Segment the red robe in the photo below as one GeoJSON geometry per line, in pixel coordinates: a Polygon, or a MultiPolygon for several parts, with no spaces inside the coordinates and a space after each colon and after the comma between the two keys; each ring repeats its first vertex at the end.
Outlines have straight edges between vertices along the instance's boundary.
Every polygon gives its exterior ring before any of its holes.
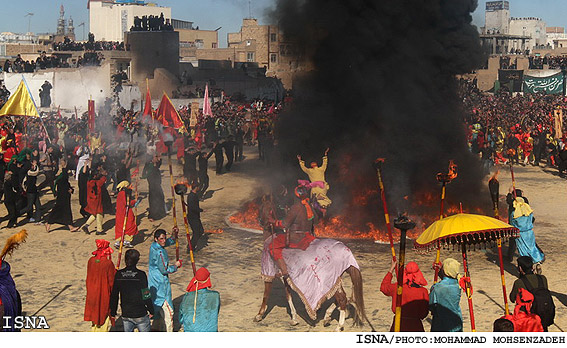
{"type": "MultiPolygon", "coordinates": [[[[115,240],[121,239],[122,234],[122,230],[124,226],[124,221],[126,206],[126,190],[120,190],[117,196],[116,207],[115,232],[115,240]]],[[[128,215],[126,223],[125,234],[131,236],[135,236],[138,232],[135,216],[132,208],[135,206],[135,202],[132,198],[130,201],[130,207],[128,210],[128,215]]]]}
{"type": "Polygon", "coordinates": [[[98,259],[95,255],[89,259],[87,268],[86,287],[87,292],[84,315],[84,320],[93,322],[96,326],[102,326],[110,313],[110,308],[109,301],[115,274],[115,266],[111,260],[105,257],[98,259]]]}
{"type": "Polygon", "coordinates": [[[184,145],[184,141],[183,137],[179,136],[175,141],[174,145],[177,149],[177,160],[179,160],[184,157],[185,146],[184,145]]]}
{"type": "MultiPolygon", "coordinates": [[[[402,310],[401,325],[400,332],[424,332],[422,321],[429,313],[429,297],[427,289],[423,287],[415,287],[404,284],[403,286],[401,310],[402,310]]],[[[382,282],[380,289],[383,294],[392,298],[392,313],[393,311],[395,314],[397,294],[397,283],[392,283],[393,276],[392,273],[387,273],[382,282]]],[[[394,332],[394,322],[393,320],[390,331],[394,332]]]]}
{"type": "Polygon", "coordinates": [[[102,185],[106,182],[106,178],[104,176],[97,180],[89,180],[87,183],[87,206],[85,209],[88,213],[92,215],[103,214],[103,209],[101,189],[102,185]]]}

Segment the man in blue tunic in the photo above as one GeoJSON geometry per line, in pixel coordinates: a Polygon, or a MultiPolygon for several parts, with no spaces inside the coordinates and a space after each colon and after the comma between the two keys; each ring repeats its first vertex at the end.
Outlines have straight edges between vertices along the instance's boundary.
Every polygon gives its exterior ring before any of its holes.
{"type": "Polygon", "coordinates": [[[185,332],[218,332],[218,316],[220,308],[220,296],[218,292],[210,289],[211,285],[210,274],[206,268],[200,268],[187,287],[187,293],[185,294],[180,307],[180,322],[183,326],[185,332]]]}
{"type": "Polygon", "coordinates": [[[459,272],[460,268],[460,263],[453,258],[448,258],[443,261],[442,267],[439,274],[442,279],[431,287],[429,298],[429,304],[432,317],[431,332],[463,332],[463,322],[461,309],[459,304],[461,295],[461,291],[458,280],[460,276],[459,272]]]}
{"type": "Polygon", "coordinates": [[[173,320],[174,308],[172,300],[171,286],[168,275],[177,271],[178,268],[181,267],[181,261],[176,261],[174,265],[169,265],[169,258],[165,247],[175,244],[175,239],[166,237],[166,231],[162,229],[158,229],[154,234],[154,241],[150,247],[149,262],[148,283],[154,307],[155,313],[153,328],[163,332],[163,325],[165,325],[165,331],[169,332],[173,332],[173,320]]]}
{"type": "Polygon", "coordinates": [[[536,266],[537,273],[541,274],[541,268],[540,264],[544,261],[544,254],[537,246],[533,229],[533,224],[534,220],[533,211],[529,205],[525,201],[522,197],[516,197],[513,203],[513,209],[510,216],[510,224],[520,230],[519,237],[516,241],[518,250],[520,256],[530,256],[536,266]]]}

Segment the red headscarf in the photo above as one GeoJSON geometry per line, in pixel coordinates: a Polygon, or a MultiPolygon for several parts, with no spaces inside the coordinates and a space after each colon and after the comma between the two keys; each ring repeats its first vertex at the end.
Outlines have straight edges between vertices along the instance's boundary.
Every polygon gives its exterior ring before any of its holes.
{"type": "Polygon", "coordinates": [[[523,308],[524,308],[527,314],[531,314],[531,308],[533,304],[534,298],[533,294],[531,293],[527,290],[523,288],[520,288],[517,295],[516,302],[516,306],[514,312],[516,314],[523,308]]]}
{"type": "Polygon", "coordinates": [[[210,273],[206,268],[202,267],[197,270],[195,275],[191,280],[186,290],[186,291],[190,292],[209,287],[211,287],[210,274],[210,273]]]}
{"type": "Polygon", "coordinates": [[[94,258],[100,259],[104,257],[109,257],[113,253],[113,249],[109,247],[109,242],[105,240],[99,239],[95,240],[98,249],[91,253],[96,257],[94,258]]]}
{"type": "Polygon", "coordinates": [[[196,319],[197,305],[197,300],[198,294],[197,290],[206,288],[211,287],[210,272],[206,268],[202,267],[197,270],[195,275],[190,282],[186,290],[189,292],[195,291],[194,308],[193,322],[194,324],[196,319]]]}
{"type": "Polygon", "coordinates": [[[421,286],[425,286],[428,284],[418,266],[417,263],[412,261],[408,263],[405,267],[404,272],[404,283],[409,285],[411,286],[413,282],[414,283],[421,286]]]}

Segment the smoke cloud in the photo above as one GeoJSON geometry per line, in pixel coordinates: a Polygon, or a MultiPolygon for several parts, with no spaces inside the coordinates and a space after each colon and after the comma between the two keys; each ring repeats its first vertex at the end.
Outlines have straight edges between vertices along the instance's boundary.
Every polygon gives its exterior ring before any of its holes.
{"type": "Polygon", "coordinates": [[[287,38],[297,43],[297,51],[304,64],[312,64],[313,70],[294,82],[294,107],[283,115],[278,126],[279,145],[283,157],[293,171],[287,172],[289,178],[304,177],[297,169],[295,154],[302,154],[307,161],[320,160],[325,148],[330,147],[330,166],[326,174],[331,187],[330,196],[338,206],[351,201],[352,195],[358,192],[377,188],[377,179],[372,164],[378,156],[386,159],[383,169],[389,204],[393,213],[407,211],[409,204],[421,192],[439,193],[440,183],[435,179],[438,172],[447,172],[449,160],[454,160],[459,168],[459,175],[448,188],[447,199],[454,204],[461,202],[465,208],[479,205],[479,201],[489,201],[479,197],[483,185],[479,161],[468,151],[460,101],[457,96],[457,75],[470,72],[479,67],[483,59],[477,30],[472,24],[471,14],[477,6],[477,0],[278,0],[271,16],[280,26],[287,38]]]}

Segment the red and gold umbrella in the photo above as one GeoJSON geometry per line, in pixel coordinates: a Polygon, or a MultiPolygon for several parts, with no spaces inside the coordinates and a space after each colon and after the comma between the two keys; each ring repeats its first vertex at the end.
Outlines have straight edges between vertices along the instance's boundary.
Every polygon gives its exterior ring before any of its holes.
{"type": "MultiPolygon", "coordinates": [[[[502,239],[507,239],[511,237],[517,237],[518,233],[518,229],[506,223],[494,218],[486,216],[474,214],[466,214],[460,213],[439,220],[430,225],[417,239],[414,243],[414,247],[418,250],[426,251],[437,250],[441,248],[448,248],[456,245],[461,247],[463,260],[463,266],[466,279],[470,279],[467,264],[467,246],[470,252],[471,246],[481,249],[492,246],[496,242],[499,249],[500,266],[505,306],[508,315],[508,308],[503,271],[503,266],[501,248],[502,239]]],[[[471,326],[473,333],[475,330],[474,315],[472,301],[472,290],[470,281],[465,281],[470,314],[471,318],[471,326]]]]}

